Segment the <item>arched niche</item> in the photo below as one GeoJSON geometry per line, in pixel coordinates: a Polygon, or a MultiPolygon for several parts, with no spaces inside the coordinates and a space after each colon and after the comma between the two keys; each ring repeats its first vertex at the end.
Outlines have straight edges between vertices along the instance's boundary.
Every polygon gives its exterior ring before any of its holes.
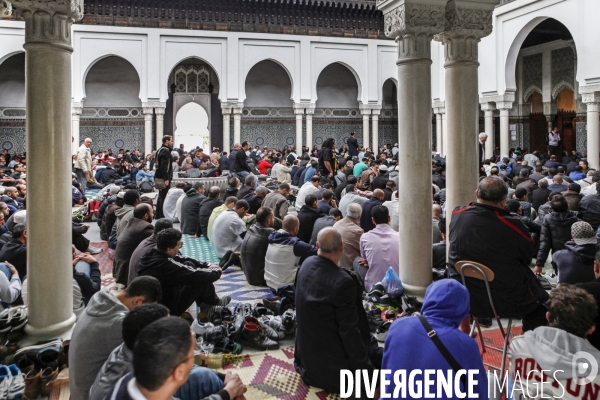
{"type": "Polygon", "coordinates": [[[120,57],[114,56],[110,56],[97,61],[90,69],[86,76],[84,90],[85,96],[84,107],[141,107],[141,101],[139,96],[140,90],[140,80],[137,72],[131,63],[120,57]]]}
{"type": "Polygon", "coordinates": [[[13,55],[7,58],[0,66],[0,107],[6,107],[25,108],[25,53],[21,52],[13,55]]]}
{"type": "Polygon", "coordinates": [[[271,60],[264,60],[253,66],[248,73],[245,83],[245,90],[246,96],[244,103],[244,107],[267,107],[288,108],[293,106],[292,95],[292,83],[288,72],[279,64],[271,60]]]}
{"type": "Polygon", "coordinates": [[[317,95],[316,108],[359,108],[358,100],[359,90],[357,79],[350,69],[344,65],[339,63],[333,63],[323,69],[318,78],[317,83],[317,95]]]}

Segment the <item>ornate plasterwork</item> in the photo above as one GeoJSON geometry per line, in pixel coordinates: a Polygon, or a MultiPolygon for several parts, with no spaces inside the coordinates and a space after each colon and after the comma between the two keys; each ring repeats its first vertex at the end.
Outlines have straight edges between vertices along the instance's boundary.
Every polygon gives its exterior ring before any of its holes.
{"type": "Polygon", "coordinates": [[[445,20],[445,6],[439,5],[415,4],[408,4],[404,3],[388,12],[384,15],[385,33],[387,37],[395,39],[398,43],[399,59],[399,63],[413,59],[431,59],[431,41],[434,35],[443,31],[445,20]]]}
{"type": "Polygon", "coordinates": [[[53,0],[49,1],[29,0],[11,0],[13,7],[20,10],[26,22],[26,30],[25,41],[26,45],[39,43],[46,44],[50,44],[63,47],[68,50],[72,50],[71,45],[71,25],[83,17],[83,0],[53,0]]]}
{"type": "Polygon", "coordinates": [[[538,92],[536,93],[542,94],[542,89],[535,85],[532,85],[526,89],[523,96],[523,101],[526,102],[527,102],[532,94],[538,92]]]}
{"type": "Polygon", "coordinates": [[[445,54],[446,66],[459,62],[463,63],[467,62],[478,63],[478,44],[480,39],[492,33],[492,23],[493,7],[490,9],[477,9],[460,7],[456,2],[452,2],[447,6],[445,17],[446,17],[445,28],[440,37],[445,46],[445,54]]]}
{"type": "Polygon", "coordinates": [[[10,17],[12,13],[12,4],[7,0],[0,0],[0,19],[10,17]]]}
{"type": "Polygon", "coordinates": [[[568,89],[572,91],[574,91],[574,89],[573,84],[564,80],[559,82],[559,83],[555,85],[552,91],[552,99],[556,99],[560,92],[564,89],[568,89]]]}

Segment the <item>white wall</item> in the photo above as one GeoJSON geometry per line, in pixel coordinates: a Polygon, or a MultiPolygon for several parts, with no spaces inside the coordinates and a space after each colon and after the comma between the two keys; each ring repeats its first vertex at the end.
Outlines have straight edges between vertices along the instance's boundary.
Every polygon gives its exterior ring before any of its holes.
{"type": "Polygon", "coordinates": [[[293,107],[292,94],[292,87],[289,75],[279,64],[269,60],[265,60],[258,63],[250,70],[246,78],[245,85],[245,89],[246,97],[243,103],[245,107],[293,107]]]}
{"type": "Polygon", "coordinates": [[[317,97],[316,108],[359,108],[358,97],[358,85],[355,77],[348,68],[338,63],[334,63],[323,69],[317,82],[317,97]]]}
{"type": "Polygon", "coordinates": [[[141,106],[141,101],[139,97],[140,87],[140,83],[138,75],[134,67],[127,61],[122,58],[114,56],[110,56],[102,59],[93,65],[86,76],[85,89],[86,97],[84,103],[84,107],[137,107],[141,106]]]}
{"type": "Polygon", "coordinates": [[[6,59],[0,66],[0,107],[25,107],[25,53],[18,53],[6,59]]]}

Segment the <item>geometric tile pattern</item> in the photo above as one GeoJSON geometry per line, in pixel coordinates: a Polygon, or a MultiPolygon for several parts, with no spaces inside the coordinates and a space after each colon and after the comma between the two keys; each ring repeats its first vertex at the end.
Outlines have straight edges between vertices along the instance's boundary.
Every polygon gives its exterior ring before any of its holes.
{"type": "Polygon", "coordinates": [[[0,126],[0,151],[7,149],[11,154],[17,151],[21,153],[26,152],[26,146],[25,127],[14,127],[0,126]]]}
{"type": "Polygon", "coordinates": [[[587,150],[587,123],[582,121],[578,118],[576,125],[576,147],[578,151],[582,153],[587,150]]]}
{"type": "Polygon", "coordinates": [[[558,49],[551,51],[551,86],[553,95],[556,89],[556,87],[561,81],[573,82],[575,78],[574,76],[575,72],[575,58],[571,46],[558,49]]]}
{"type": "Polygon", "coordinates": [[[144,122],[141,120],[141,125],[133,126],[80,126],[80,138],[91,138],[93,142],[93,150],[104,149],[104,150],[111,149],[115,152],[121,149],[129,150],[133,151],[137,146],[144,154],[144,122]]]}

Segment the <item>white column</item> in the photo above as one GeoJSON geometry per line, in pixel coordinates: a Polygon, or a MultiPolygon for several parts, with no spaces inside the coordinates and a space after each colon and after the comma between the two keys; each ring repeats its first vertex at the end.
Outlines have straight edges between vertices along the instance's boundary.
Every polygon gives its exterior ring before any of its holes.
{"type": "Polygon", "coordinates": [[[436,112],[436,152],[440,154],[441,157],[442,151],[442,134],[443,130],[442,123],[442,114],[436,112]]]}
{"type": "Polygon", "coordinates": [[[154,111],[156,115],[156,144],[155,149],[161,148],[162,144],[162,138],[164,135],[164,121],[165,107],[156,107],[155,106],[154,111]]]}
{"type": "MultiPolygon", "coordinates": [[[[398,135],[399,152],[398,165],[401,171],[427,171],[431,169],[431,158],[422,156],[431,154],[431,42],[433,35],[442,31],[444,24],[444,13],[446,1],[408,1],[396,0],[381,3],[377,6],[384,12],[385,30],[388,37],[395,39],[398,45],[398,124],[403,132],[398,135]],[[402,21],[412,21],[405,25],[402,21]]],[[[422,297],[427,287],[432,281],[431,269],[432,255],[431,251],[432,235],[431,208],[432,200],[431,181],[416,173],[408,173],[399,180],[398,191],[402,194],[399,199],[399,250],[399,275],[406,293],[422,297]]]]}
{"type": "Polygon", "coordinates": [[[224,104],[222,105],[223,121],[223,146],[222,151],[229,153],[230,151],[230,128],[231,112],[231,108],[224,104]]]}
{"type": "Polygon", "coordinates": [[[294,106],[294,112],[296,119],[296,129],[295,142],[296,150],[297,154],[301,153],[302,149],[302,123],[304,111],[304,108],[301,108],[295,105],[294,106]]]}
{"type": "Polygon", "coordinates": [[[79,146],[80,138],[80,117],[82,113],[82,104],[80,103],[73,102],[71,107],[72,117],[72,138],[71,153],[76,154],[80,145],[79,146]]]}
{"type": "Polygon", "coordinates": [[[600,92],[593,92],[595,93],[583,94],[582,97],[582,101],[587,105],[587,158],[590,168],[600,168],[600,92]]]}
{"type": "Polygon", "coordinates": [[[512,102],[497,102],[496,105],[500,112],[500,157],[508,157],[509,153],[510,145],[509,118],[509,112],[512,107],[512,102]]]}
{"type": "Polygon", "coordinates": [[[306,113],[306,145],[309,149],[309,154],[311,150],[312,152],[313,140],[313,129],[312,120],[315,109],[314,107],[310,107],[305,109],[306,113]]]}
{"type": "Polygon", "coordinates": [[[447,151],[447,120],[445,112],[445,108],[441,109],[440,109],[442,121],[442,150],[441,155],[442,157],[446,157],[447,151]]]}
{"type": "Polygon", "coordinates": [[[371,111],[372,129],[372,141],[375,154],[377,154],[378,150],[380,147],[379,143],[378,128],[378,120],[381,110],[382,109],[372,109],[371,111]]]}
{"type": "Polygon", "coordinates": [[[242,110],[244,110],[240,107],[235,107],[234,109],[233,107],[234,125],[234,143],[241,143],[241,120],[242,110]]]}
{"type": "MultiPolygon", "coordinates": [[[[445,102],[447,118],[447,169],[446,173],[447,191],[446,210],[453,210],[456,206],[467,205],[475,200],[475,192],[477,188],[479,175],[477,118],[479,113],[478,78],[478,44],[481,38],[490,34],[492,30],[492,15],[494,6],[498,4],[499,0],[484,0],[476,3],[462,0],[449,1],[446,11],[446,27],[441,37],[444,44],[445,58],[445,102]]],[[[448,227],[452,218],[447,218],[448,227]]]]}
{"type": "Polygon", "coordinates": [[[150,154],[152,151],[152,138],[153,116],[153,107],[144,107],[143,110],[145,124],[144,137],[144,154],[150,154]]]}
{"type": "Polygon", "coordinates": [[[81,2],[13,1],[13,6],[20,10],[25,20],[25,61],[27,145],[28,161],[27,228],[28,300],[28,321],[25,330],[28,335],[47,338],[64,333],[73,326],[75,319],[72,309],[73,296],[72,279],[71,233],[72,229],[71,209],[64,206],[71,203],[70,183],[71,177],[72,109],[71,72],[72,60],[71,29],[73,22],[82,18],[81,2]]]}
{"type": "MultiPolygon", "coordinates": [[[[360,111],[362,115],[363,119],[363,146],[366,148],[370,147],[369,123],[369,117],[371,113],[371,109],[361,109],[360,111]]],[[[375,153],[375,149],[371,149],[374,153],[375,153]]]]}
{"type": "Polygon", "coordinates": [[[494,104],[489,102],[487,103],[482,103],[481,107],[485,114],[485,132],[487,135],[487,140],[485,144],[485,158],[488,159],[492,157],[494,153],[495,146],[494,123],[494,112],[496,108],[494,104]]]}

